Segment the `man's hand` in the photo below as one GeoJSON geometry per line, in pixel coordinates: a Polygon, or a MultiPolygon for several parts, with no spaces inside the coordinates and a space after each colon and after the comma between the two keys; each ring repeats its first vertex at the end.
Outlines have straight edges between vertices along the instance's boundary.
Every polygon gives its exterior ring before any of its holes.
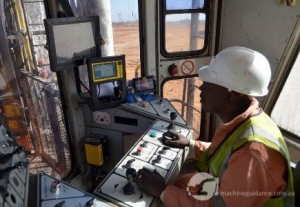
{"type": "Polygon", "coordinates": [[[136,179],[137,184],[146,192],[151,195],[156,197],[160,197],[161,193],[163,192],[166,187],[166,185],[163,177],[155,170],[153,172],[147,169],[144,168],[139,170],[136,179]]]}
{"type": "Polygon", "coordinates": [[[165,144],[172,147],[177,147],[182,148],[186,146],[189,146],[190,140],[181,134],[176,131],[177,130],[170,129],[170,130],[164,133],[163,136],[172,137],[174,138],[172,139],[163,139],[165,140],[164,143],[165,144]]]}

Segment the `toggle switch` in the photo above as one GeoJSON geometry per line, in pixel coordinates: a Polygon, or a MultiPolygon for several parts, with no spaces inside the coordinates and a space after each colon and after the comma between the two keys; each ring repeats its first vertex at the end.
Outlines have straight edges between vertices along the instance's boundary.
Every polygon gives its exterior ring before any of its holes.
{"type": "Polygon", "coordinates": [[[163,106],[164,104],[163,98],[162,100],[161,98],[158,102],[158,105],[163,106]]]}
{"type": "Polygon", "coordinates": [[[166,114],[170,115],[171,112],[170,109],[166,109],[165,112],[166,114]]]}
{"type": "Polygon", "coordinates": [[[136,160],[135,159],[131,159],[127,161],[126,164],[121,167],[128,169],[126,168],[131,168],[132,167],[132,163],[136,160]]]}
{"type": "Polygon", "coordinates": [[[145,140],[140,146],[144,148],[147,148],[148,144],[147,140],[146,142],[145,140]]]}
{"type": "Polygon", "coordinates": [[[170,115],[171,122],[169,126],[168,125],[168,129],[175,129],[175,126],[174,121],[177,117],[177,113],[175,112],[171,112],[170,115]]]}
{"type": "Polygon", "coordinates": [[[57,193],[59,192],[60,188],[60,182],[56,180],[52,182],[51,185],[51,189],[50,189],[52,193],[58,194],[57,193]]]}
{"type": "Polygon", "coordinates": [[[161,163],[161,155],[157,155],[156,159],[155,159],[152,161],[154,165],[156,162],[157,164],[161,163]]]}

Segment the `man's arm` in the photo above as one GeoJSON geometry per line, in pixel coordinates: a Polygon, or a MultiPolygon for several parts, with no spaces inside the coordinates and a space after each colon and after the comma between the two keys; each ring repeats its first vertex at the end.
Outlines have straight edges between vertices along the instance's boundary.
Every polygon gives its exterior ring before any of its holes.
{"type": "MultiPolygon", "coordinates": [[[[219,187],[219,194],[227,205],[225,206],[238,207],[242,206],[244,207],[263,206],[271,197],[273,193],[284,192],[286,188],[285,174],[286,172],[286,163],[281,154],[267,147],[260,143],[254,142],[246,144],[232,155],[229,160],[228,167],[222,176],[219,187]]],[[[161,199],[166,207],[176,207],[187,206],[204,207],[213,206],[213,202],[212,199],[204,201],[197,200],[188,194],[187,190],[181,187],[186,186],[189,181],[188,179],[183,179],[184,184],[177,183],[181,188],[173,185],[168,185],[161,195],[161,199]]]]}

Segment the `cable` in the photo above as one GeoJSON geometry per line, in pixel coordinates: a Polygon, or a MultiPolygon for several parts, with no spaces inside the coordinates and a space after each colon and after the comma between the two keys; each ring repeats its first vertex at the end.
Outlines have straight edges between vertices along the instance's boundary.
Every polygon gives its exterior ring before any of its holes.
{"type": "Polygon", "coordinates": [[[101,84],[99,84],[97,85],[98,89],[97,97],[100,97],[101,84]]]}
{"type": "Polygon", "coordinates": [[[90,92],[90,89],[83,83],[81,79],[79,79],[81,85],[89,92],[90,92]]]}

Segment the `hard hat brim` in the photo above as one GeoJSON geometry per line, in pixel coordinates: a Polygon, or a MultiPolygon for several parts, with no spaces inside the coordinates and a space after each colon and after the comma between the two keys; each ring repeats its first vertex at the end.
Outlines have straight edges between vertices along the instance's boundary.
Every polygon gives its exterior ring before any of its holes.
{"type": "Polygon", "coordinates": [[[198,71],[198,75],[201,80],[205,82],[215,83],[214,82],[214,80],[212,76],[211,78],[211,73],[209,71],[209,66],[203,66],[205,67],[201,67],[198,71]]]}

